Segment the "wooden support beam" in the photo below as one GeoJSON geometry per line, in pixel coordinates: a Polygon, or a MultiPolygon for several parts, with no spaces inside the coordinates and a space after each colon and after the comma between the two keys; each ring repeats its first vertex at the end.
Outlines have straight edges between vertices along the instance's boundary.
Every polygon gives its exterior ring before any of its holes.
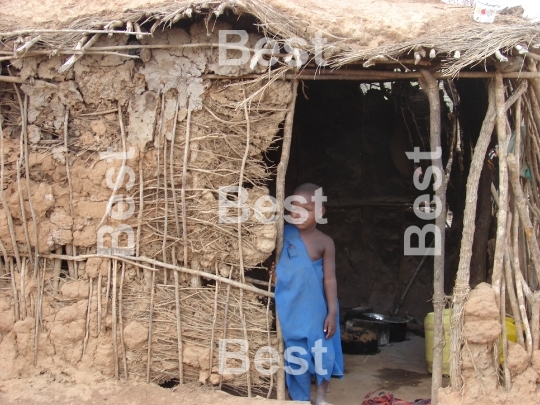
{"type": "MultiPolygon", "coordinates": [[[[434,280],[433,284],[434,288],[433,302],[434,308],[434,336],[432,382],[431,400],[433,405],[437,405],[438,401],[438,391],[442,384],[443,349],[444,345],[443,314],[445,304],[444,295],[444,266],[446,215],[446,191],[445,182],[441,180],[441,184],[435,190],[435,195],[440,201],[442,209],[438,216],[435,219],[435,226],[439,229],[440,235],[440,245],[439,250],[435,245],[434,268],[434,280]]],[[[428,70],[421,70],[421,84],[428,96],[430,108],[430,148],[432,155],[431,159],[432,165],[438,169],[444,178],[444,168],[442,160],[442,152],[437,156],[436,150],[442,150],[441,141],[441,110],[438,81],[428,70]]]]}
{"type": "MultiPolygon", "coordinates": [[[[288,80],[343,80],[366,81],[405,80],[417,80],[422,77],[420,71],[410,72],[401,72],[366,70],[347,70],[343,69],[321,73],[321,71],[309,70],[306,69],[298,73],[289,73],[282,75],[281,79],[288,80]]],[[[494,78],[497,72],[461,72],[455,77],[438,72],[431,75],[437,80],[448,79],[477,79],[494,78]]],[[[522,72],[501,73],[502,77],[508,79],[540,79],[540,72],[522,72]]],[[[253,74],[235,77],[212,74],[202,75],[203,79],[222,80],[255,79],[262,77],[261,75],[253,74]]]]}
{"type": "MultiPolygon", "coordinates": [[[[292,138],[292,131],[294,116],[294,111],[298,87],[298,81],[294,80],[292,84],[292,98],[289,104],[287,115],[285,119],[281,158],[277,168],[276,189],[276,198],[280,208],[279,213],[279,217],[277,223],[277,231],[276,252],[275,263],[278,263],[281,253],[283,245],[283,235],[284,225],[283,221],[285,192],[285,180],[290,154],[290,150],[292,138]]],[[[278,339],[279,365],[279,370],[277,374],[277,400],[286,400],[286,395],[283,352],[284,354],[284,347],[279,319],[276,313],[276,323],[278,339]]]]}

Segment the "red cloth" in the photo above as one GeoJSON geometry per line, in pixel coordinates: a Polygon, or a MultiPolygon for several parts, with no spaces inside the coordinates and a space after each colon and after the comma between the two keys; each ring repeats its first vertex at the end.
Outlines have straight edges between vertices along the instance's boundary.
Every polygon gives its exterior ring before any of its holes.
{"type": "Polygon", "coordinates": [[[365,397],[366,398],[361,405],[431,405],[431,399],[421,400],[417,400],[414,402],[410,402],[395,398],[393,394],[385,394],[381,393],[382,395],[374,398],[370,398],[372,394],[372,392],[365,397]]]}

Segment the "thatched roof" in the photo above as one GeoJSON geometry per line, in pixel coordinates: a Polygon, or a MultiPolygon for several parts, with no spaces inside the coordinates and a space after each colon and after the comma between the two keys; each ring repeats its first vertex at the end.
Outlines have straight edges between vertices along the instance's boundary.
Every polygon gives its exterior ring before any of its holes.
{"type": "MultiPolygon", "coordinates": [[[[455,73],[461,69],[483,60],[499,49],[504,52],[518,44],[528,46],[540,43],[540,24],[535,24],[514,15],[498,15],[495,24],[480,24],[472,20],[473,9],[469,7],[445,4],[437,0],[413,0],[409,1],[391,0],[378,1],[366,0],[234,0],[189,1],[153,0],[100,0],[85,2],[78,0],[9,0],[0,11],[0,36],[3,32],[4,41],[22,37],[28,42],[39,34],[20,31],[28,29],[101,29],[115,22],[119,22],[115,29],[125,30],[125,23],[147,22],[147,30],[198,14],[209,15],[221,15],[227,9],[238,15],[250,14],[258,20],[260,29],[269,35],[285,38],[296,36],[306,39],[310,44],[315,32],[321,31],[328,40],[328,45],[333,45],[332,54],[334,67],[383,55],[394,59],[409,53],[418,45],[446,56],[442,67],[449,73],[455,73]],[[452,59],[457,50],[459,58],[452,59]]],[[[39,45],[52,49],[74,47],[83,33],[41,33],[39,45]]]]}

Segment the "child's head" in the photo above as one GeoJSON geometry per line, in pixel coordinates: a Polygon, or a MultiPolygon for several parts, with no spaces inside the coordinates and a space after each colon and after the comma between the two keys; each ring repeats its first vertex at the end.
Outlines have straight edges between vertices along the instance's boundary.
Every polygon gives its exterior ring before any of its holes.
{"type": "Polygon", "coordinates": [[[323,203],[325,201],[323,192],[321,187],[312,183],[304,183],[296,188],[293,194],[294,197],[291,203],[291,217],[297,227],[302,230],[311,228],[316,226],[316,225],[323,216],[325,212],[325,209],[323,203]]]}

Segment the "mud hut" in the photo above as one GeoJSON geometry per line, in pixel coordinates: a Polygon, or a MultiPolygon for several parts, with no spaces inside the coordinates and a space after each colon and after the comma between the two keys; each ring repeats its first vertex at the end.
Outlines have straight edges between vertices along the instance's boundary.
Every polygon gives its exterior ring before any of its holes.
{"type": "Polygon", "coordinates": [[[125,378],[162,383],[175,379],[231,388],[244,395],[284,393],[283,373],[265,375],[254,362],[242,375],[222,373],[217,366],[222,339],[243,339],[249,344],[235,348],[254,359],[260,347],[269,346],[282,352],[279,323],[274,321],[271,285],[264,269],[280,252],[283,209],[272,222],[272,195],[282,208],[284,197],[298,182],[315,179],[328,186],[328,216],[340,225],[330,229],[342,254],[338,256],[341,306],[348,307],[368,303],[380,311],[411,314],[418,319],[435,308],[435,338],[433,370],[433,403],[492,401],[515,403],[524,395],[539,395],[535,384],[540,371],[538,282],[540,273],[540,252],[538,248],[540,129],[539,26],[524,20],[511,10],[498,15],[494,24],[474,23],[471,8],[432,1],[344,1],[321,4],[317,1],[158,1],[81,2],[11,2],[0,12],[1,59],[0,92],[0,374],[3,379],[46,373],[75,381],[91,378],[125,378]],[[406,254],[406,228],[433,223],[441,230],[431,268],[419,277],[414,298],[405,298],[424,259],[406,254]],[[452,301],[451,386],[441,391],[443,332],[442,312],[448,299],[452,301]],[[440,174],[430,195],[414,187],[413,176],[433,165],[440,174]],[[518,343],[506,345],[505,313],[515,317],[518,343]],[[431,162],[405,159],[413,150],[433,152],[431,162]],[[317,125],[342,124],[318,132],[317,125]],[[499,368],[499,340],[505,356],[499,368]]]}

